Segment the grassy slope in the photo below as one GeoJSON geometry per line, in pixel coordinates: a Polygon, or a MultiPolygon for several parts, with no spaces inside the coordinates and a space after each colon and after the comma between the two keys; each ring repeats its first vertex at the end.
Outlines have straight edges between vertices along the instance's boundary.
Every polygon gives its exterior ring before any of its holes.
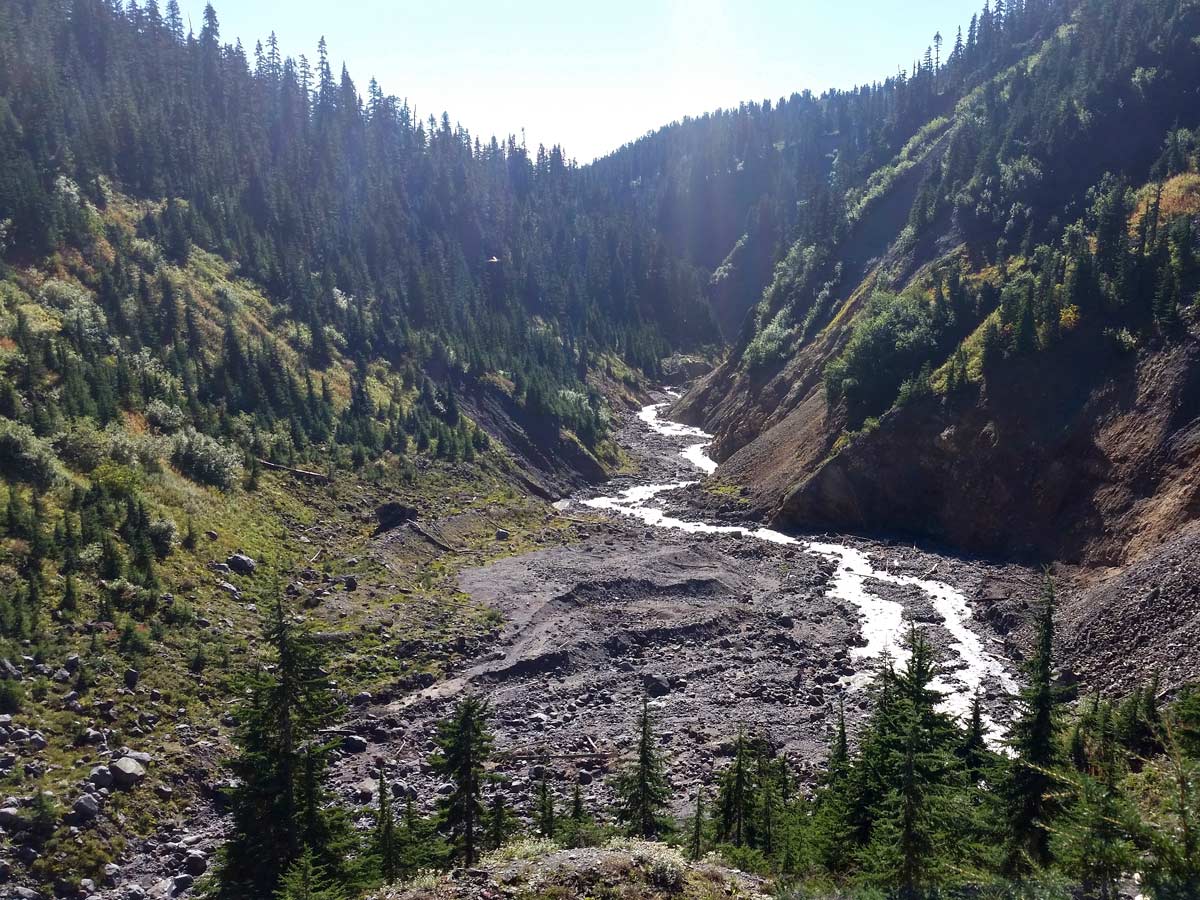
{"type": "MultiPolygon", "coordinates": [[[[471,462],[446,462],[425,454],[381,460],[317,486],[284,473],[263,471],[256,489],[224,492],[195,483],[176,471],[142,417],[128,414],[121,432],[149,448],[153,459],[127,468],[152,516],[174,519],[182,533],[189,520],[199,538],[193,548],[180,545],[157,567],[162,593],[155,612],[141,621],[118,613],[116,622],[97,622],[100,579],[87,571],[78,578],[79,608],[72,616],[56,609],[64,582],[53,564],[48,564],[42,641],[0,647],[25,673],[13,725],[41,731],[48,743],[45,749],[19,748],[9,773],[0,775],[0,795],[27,799],[44,790],[55,795],[30,870],[40,881],[94,877],[133,839],[182,814],[204,794],[229,750],[226,710],[232,703],[235,675],[254,663],[264,613],[286,585],[295,605],[333,645],[334,674],[348,697],[359,691],[401,688],[419,673],[438,674],[496,625],[491,611],[473,606],[456,588],[457,571],[493,557],[525,551],[541,541],[569,539],[544,502],[528,496],[498,443],[471,462]],[[89,770],[108,755],[77,740],[88,727],[104,732],[107,748],[129,747],[154,754],[148,780],[129,794],[114,793],[96,827],[74,831],[64,817],[89,770]],[[376,505],[395,500],[418,508],[420,523],[456,549],[448,553],[406,529],[373,539],[376,505]],[[209,567],[239,550],[260,563],[252,577],[218,575],[209,567]],[[61,683],[34,671],[39,664],[53,674],[71,654],[79,654],[86,677],[61,683]],[[124,686],[130,667],[141,673],[134,691],[124,686]],[[240,599],[218,586],[222,578],[237,584],[240,599]],[[75,688],[80,695],[73,711],[63,699],[75,688]],[[357,589],[347,590],[346,575],[356,576],[357,589]]],[[[218,256],[195,250],[184,267],[167,264],[153,243],[136,240],[135,252],[189,295],[209,353],[219,346],[228,309],[240,334],[274,341],[285,361],[297,358],[297,326],[218,256]]],[[[40,290],[51,279],[82,287],[88,271],[82,255],[68,251],[10,272],[0,285],[0,331],[10,331],[20,310],[36,331],[60,328],[60,313],[42,301],[40,290]]],[[[151,206],[113,194],[104,212],[93,210],[99,254],[116,252],[103,238],[104,226],[131,229],[151,206]]],[[[58,520],[72,486],[87,487],[98,473],[66,469],[65,482],[43,496],[47,528],[58,520]]],[[[338,359],[323,374],[339,405],[348,399],[349,363],[338,359]]],[[[398,374],[376,365],[370,387],[380,401],[403,389],[398,374]]],[[[26,548],[17,540],[0,540],[0,573],[13,578],[26,548]]],[[[14,837],[0,835],[0,856],[15,857],[14,837]]],[[[0,340],[0,357],[16,351],[8,337],[0,340]]]]}

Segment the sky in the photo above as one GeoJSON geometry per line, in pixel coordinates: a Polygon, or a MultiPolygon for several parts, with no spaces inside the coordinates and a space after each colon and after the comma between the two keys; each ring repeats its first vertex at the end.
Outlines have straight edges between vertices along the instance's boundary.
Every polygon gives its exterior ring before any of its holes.
{"type": "MultiPolygon", "coordinates": [[[[344,61],[362,95],[373,76],[385,92],[406,99],[422,118],[443,113],[482,139],[524,133],[528,146],[560,144],[568,156],[584,163],[673,120],[749,100],[773,100],[807,89],[817,92],[881,79],[918,59],[939,29],[950,47],[958,25],[965,26],[984,0],[619,0],[582,3],[571,0],[423,0],[214,0],[223,42],[242,41],[251,56],[256,41],[276,31],[284,55],[316,57],[318,39],[325,36],[335,76],[344,61]]],[[[181,0],[181,7],[198,34],[205,0],[181,0]]]]}

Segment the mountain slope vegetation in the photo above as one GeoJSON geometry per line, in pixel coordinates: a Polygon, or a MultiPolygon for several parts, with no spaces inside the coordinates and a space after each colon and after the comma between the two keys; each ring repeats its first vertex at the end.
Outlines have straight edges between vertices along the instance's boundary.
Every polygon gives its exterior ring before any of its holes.
{"type": "Polygon", "coordinates": [[[960,78],[953,59],[941,80],[945,114],[928,122],[901,153],[847,195],[845,225],[827,241],[794,244],[777,266],[748,332],[720,368],[688,397],[682,409],[716,429],[725,478],[749,485],[757,505],[783,523],[917,533],[976,551],[1103,563],[1121,563],[1195,518],[1194,461],[1197,214],[1196,84],[1200,74],[1200,15],[1193,3],[1082,3],[1066,6],[1064,22],[1022,33],[1010,9],[1001,29],[1019,59],[989,75],[960,78]]]}

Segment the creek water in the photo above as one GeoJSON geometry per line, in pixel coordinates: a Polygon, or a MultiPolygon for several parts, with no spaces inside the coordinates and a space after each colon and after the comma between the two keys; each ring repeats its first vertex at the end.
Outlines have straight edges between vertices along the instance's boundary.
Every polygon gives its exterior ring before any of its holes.
{"type": "MultiPolygon", "coordinates": [[[[988,687],[1006,692],[1016,691],[1016,683],[1002,659],[988,650],[983,639],[972,629],[973,614],[967,597],[952,585],[931,578],[893,573],[885,564],[875,565],[867,552],[847,544],[807,539],[764,527],[721,525],[681,518],[668,512],[662,496],[697,483],[686,481],[639,484],[609,496],[602,496],[580,501],[587,506],[634,518],[652,527],[677,530],[695,534],[732,534],[782,545],[790,545],[829,560],[836,565],[829,591],[835,598],[846,601],[857,610],[863,642],[852,650],[852,656],[861,662],[857,674],[848,678],[850,688],[864,688],[878,662],[890,657],[898,667],[908,658],[904,640],[909,628],[903,604],[872,591],[872,582],[915,588],[927,596],[949,637],[947,648],[949,658],[934,686],[944,693],[943,710],[958,716],[968,715],[974,694],[988,687]]],[[[644,406],[637,417],[649,429],[665,437],[679,440],[679,454],[705,475],[713,473],[718,465],[706,452],[712,437],[700,429],[661,418],[664,402],[644,406]]],[[[999,730],[989,718],[989,732],[995,736],[999,730]]]]}

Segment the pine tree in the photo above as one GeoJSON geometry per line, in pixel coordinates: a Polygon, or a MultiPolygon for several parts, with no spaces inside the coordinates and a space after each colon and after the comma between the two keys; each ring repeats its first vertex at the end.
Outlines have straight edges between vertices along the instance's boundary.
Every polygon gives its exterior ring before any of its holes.
{"type": "Polygon", "coordinates": [[[437,750],[431,760],[434,770],[450,779],[454,790],[441,801],[441,819],[451,838],[455,853],[468,868],[476,863],[481,842],[484,817],[482,794],[484,767],[492,748],[493,738],[487,726],[490,710],[486,701],[469,695],[460,702],[454,712],[439,724],[435,740],[437,750]]]}
{"type": "Polygon", "coordinates": [[[318,864],[311,849],[305,848],[301,854],[288,868],[278,891],[274,896],[279,900],[346,900],[347,895],[326,873],[322,866],[318,864]]]}
{"type": "Polygon", "coordinates": [[[536,800],[536,826],[540,834],[545,838],[554,839],[556,832],[556,813],[554,796],[549,784],[546,772],[544,770],[539,782],[536,800]]]}
{"type": "Polygon", "coordinates": [[[617,778],[615,787],[618,799],[617,820],[624,825],[629,834],[649,840],[658,837],[666,827],[664,815],[670,792],[662,760],[655,747],[652,729],[652,722],[647,699],[643,698],[642,708],[639,720],[636,758],[617,778]]]}
{"type": "Polygon", "coordinates": [[[493,791],[491,802],[488,807],[487,819],[485,828],[488,849],[495,850],[503,846],[506,842],[513,829],[512,815],[508,808],[503,791],[498,788],[493,791]]]}
{"type": "Polygon", "coordinates": [[[740,729],[735,744],[733,761],[723,774],[718,801],[720,813],[720,839],[731,843],[737,848],[746,844],[751,826],[750,820],[755,796],[754,769],[750,744],[740,729]]]}
{"type": "Polygon", "coordinates": [[[321,728],[330,725],[339,712],[320,647],[304,626],[294,623],[282,600],[278,600],[263,633],[274,664],[244,677],[245,695],[237,711],[238,725],[234,739],[238,753],[231,765],[240,782],[231,795],[232,830],[218,875],[222,897],[269,896],[277,890],[284,875],[307,847],[319,866],[336,873],[345,862],[348,834],[345,821],[327,809],[320,783],[327,761],[327,747],[316,743],[321,728]]]}

